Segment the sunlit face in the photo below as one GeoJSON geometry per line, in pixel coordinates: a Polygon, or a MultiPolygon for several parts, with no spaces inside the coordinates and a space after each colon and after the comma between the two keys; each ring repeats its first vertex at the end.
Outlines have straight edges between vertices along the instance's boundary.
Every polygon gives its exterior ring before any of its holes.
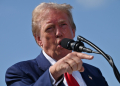
{"type": "Polygon", "coordinates": [[[40,44],[41,48],[51,57],[56,60],[58,60],[65,56],[66,55],[72,51],[68,50],[67,50],[63,48],[59,45],[60,41],[64,38],[68,38],[73,39],[75,35],[75,31],[71,26],[69,22],[69,20],[67,14],[66,14],[63,12],[58,11],[54,10],[50,10],[49,12],[45,13],[44,18],[44,20],[39,24],[41,24],[40,37],[40,41],[39,39],[38,44],[40,44]]]}

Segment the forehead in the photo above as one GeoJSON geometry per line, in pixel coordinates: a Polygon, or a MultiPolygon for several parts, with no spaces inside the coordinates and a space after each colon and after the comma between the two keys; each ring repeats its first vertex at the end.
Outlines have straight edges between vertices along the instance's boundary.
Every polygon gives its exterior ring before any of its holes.
{"type": "Polygon", "coordinates": [[[41,19],[41,22],[45,21],[49,23],[50,22],[63,22],[68,21],[68,18],[67,14],[63,11],[57,10],[52,10],[54,9],[50,10],[47,10],[42,13],[42,15],[40,15],[41,19]]]}

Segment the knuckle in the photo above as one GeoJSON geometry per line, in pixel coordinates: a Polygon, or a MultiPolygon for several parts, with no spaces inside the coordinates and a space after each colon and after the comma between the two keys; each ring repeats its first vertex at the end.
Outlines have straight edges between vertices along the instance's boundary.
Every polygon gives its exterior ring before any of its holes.
{"type": "Polygon", "coordinates": [[[77,64],[83,64],[82,60],[81,59],[77,61],[77,64]]]}
{"type": "Polygon", "coordinates": [[[80,58],[81,57],[85,55],[82,53],[79,54],[80,58]]]}
{"type": "Polygon", "coordinates": [[[69,57],[72,57],[73,55],[74,54],[70,53],[66,55],[69,57]]]}
{"type": "Polygon", "coordinates": [[[71,67],[77,66],[76,65],[76,63],[74,61],[72,64],[71,62],[71,67]]]}
{"type": "Polygon", "coordinates": [[[63,65],[62,68],[63,71],[64,69],[65,73],[68,69],[68,66],[67,65],[63,65]]]}

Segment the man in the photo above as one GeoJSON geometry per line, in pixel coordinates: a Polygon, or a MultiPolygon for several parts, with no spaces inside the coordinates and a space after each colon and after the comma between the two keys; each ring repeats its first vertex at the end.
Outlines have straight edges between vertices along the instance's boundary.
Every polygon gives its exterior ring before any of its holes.
{"type": "MultiPolygon", "coordinates": [[[[20,62],[12,66],[7,70],[6,75],[6,82],[8,86],[66,86],[70,85],[66,77],[64,76],[68,77],[64,74],[72,75],[78,85],[79,86],[108,86],[107,83],[98,68],[92,66],[84,63],[83,64],[82,59],[89,59],[90,61],[94,57],[86,54],[75,52],[70,51],[72,50],[67,50],[63,48],[60,46],[60,42],[63,38],[67,38],[72,39],[75,37],[75,32],[76,28],[74,23],[73,20],[72,15],[70,11],[72,8],[71,6],[66,4],[46,3],[42,3],[36,7],[33,12],[32,23],[32,29],[33,35],[37,43],[42,49],[42,51],[40,55],[36,58],[32,60],[20,62]]],[[[72,85],[75,86],[77,85],[72,85]]]]}

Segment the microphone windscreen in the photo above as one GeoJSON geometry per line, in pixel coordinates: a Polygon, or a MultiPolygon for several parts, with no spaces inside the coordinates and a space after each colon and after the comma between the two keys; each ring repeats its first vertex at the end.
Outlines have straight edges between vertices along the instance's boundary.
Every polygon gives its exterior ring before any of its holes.
{"type": "Polygon", "coordinates": [[[74,42],[74,40],[66,38],[65,38],[61,40],[60,45],[64,48],[71,50],[71,49],[70,46],[71,48],[70,43],[73,42],[74,42]]]}

